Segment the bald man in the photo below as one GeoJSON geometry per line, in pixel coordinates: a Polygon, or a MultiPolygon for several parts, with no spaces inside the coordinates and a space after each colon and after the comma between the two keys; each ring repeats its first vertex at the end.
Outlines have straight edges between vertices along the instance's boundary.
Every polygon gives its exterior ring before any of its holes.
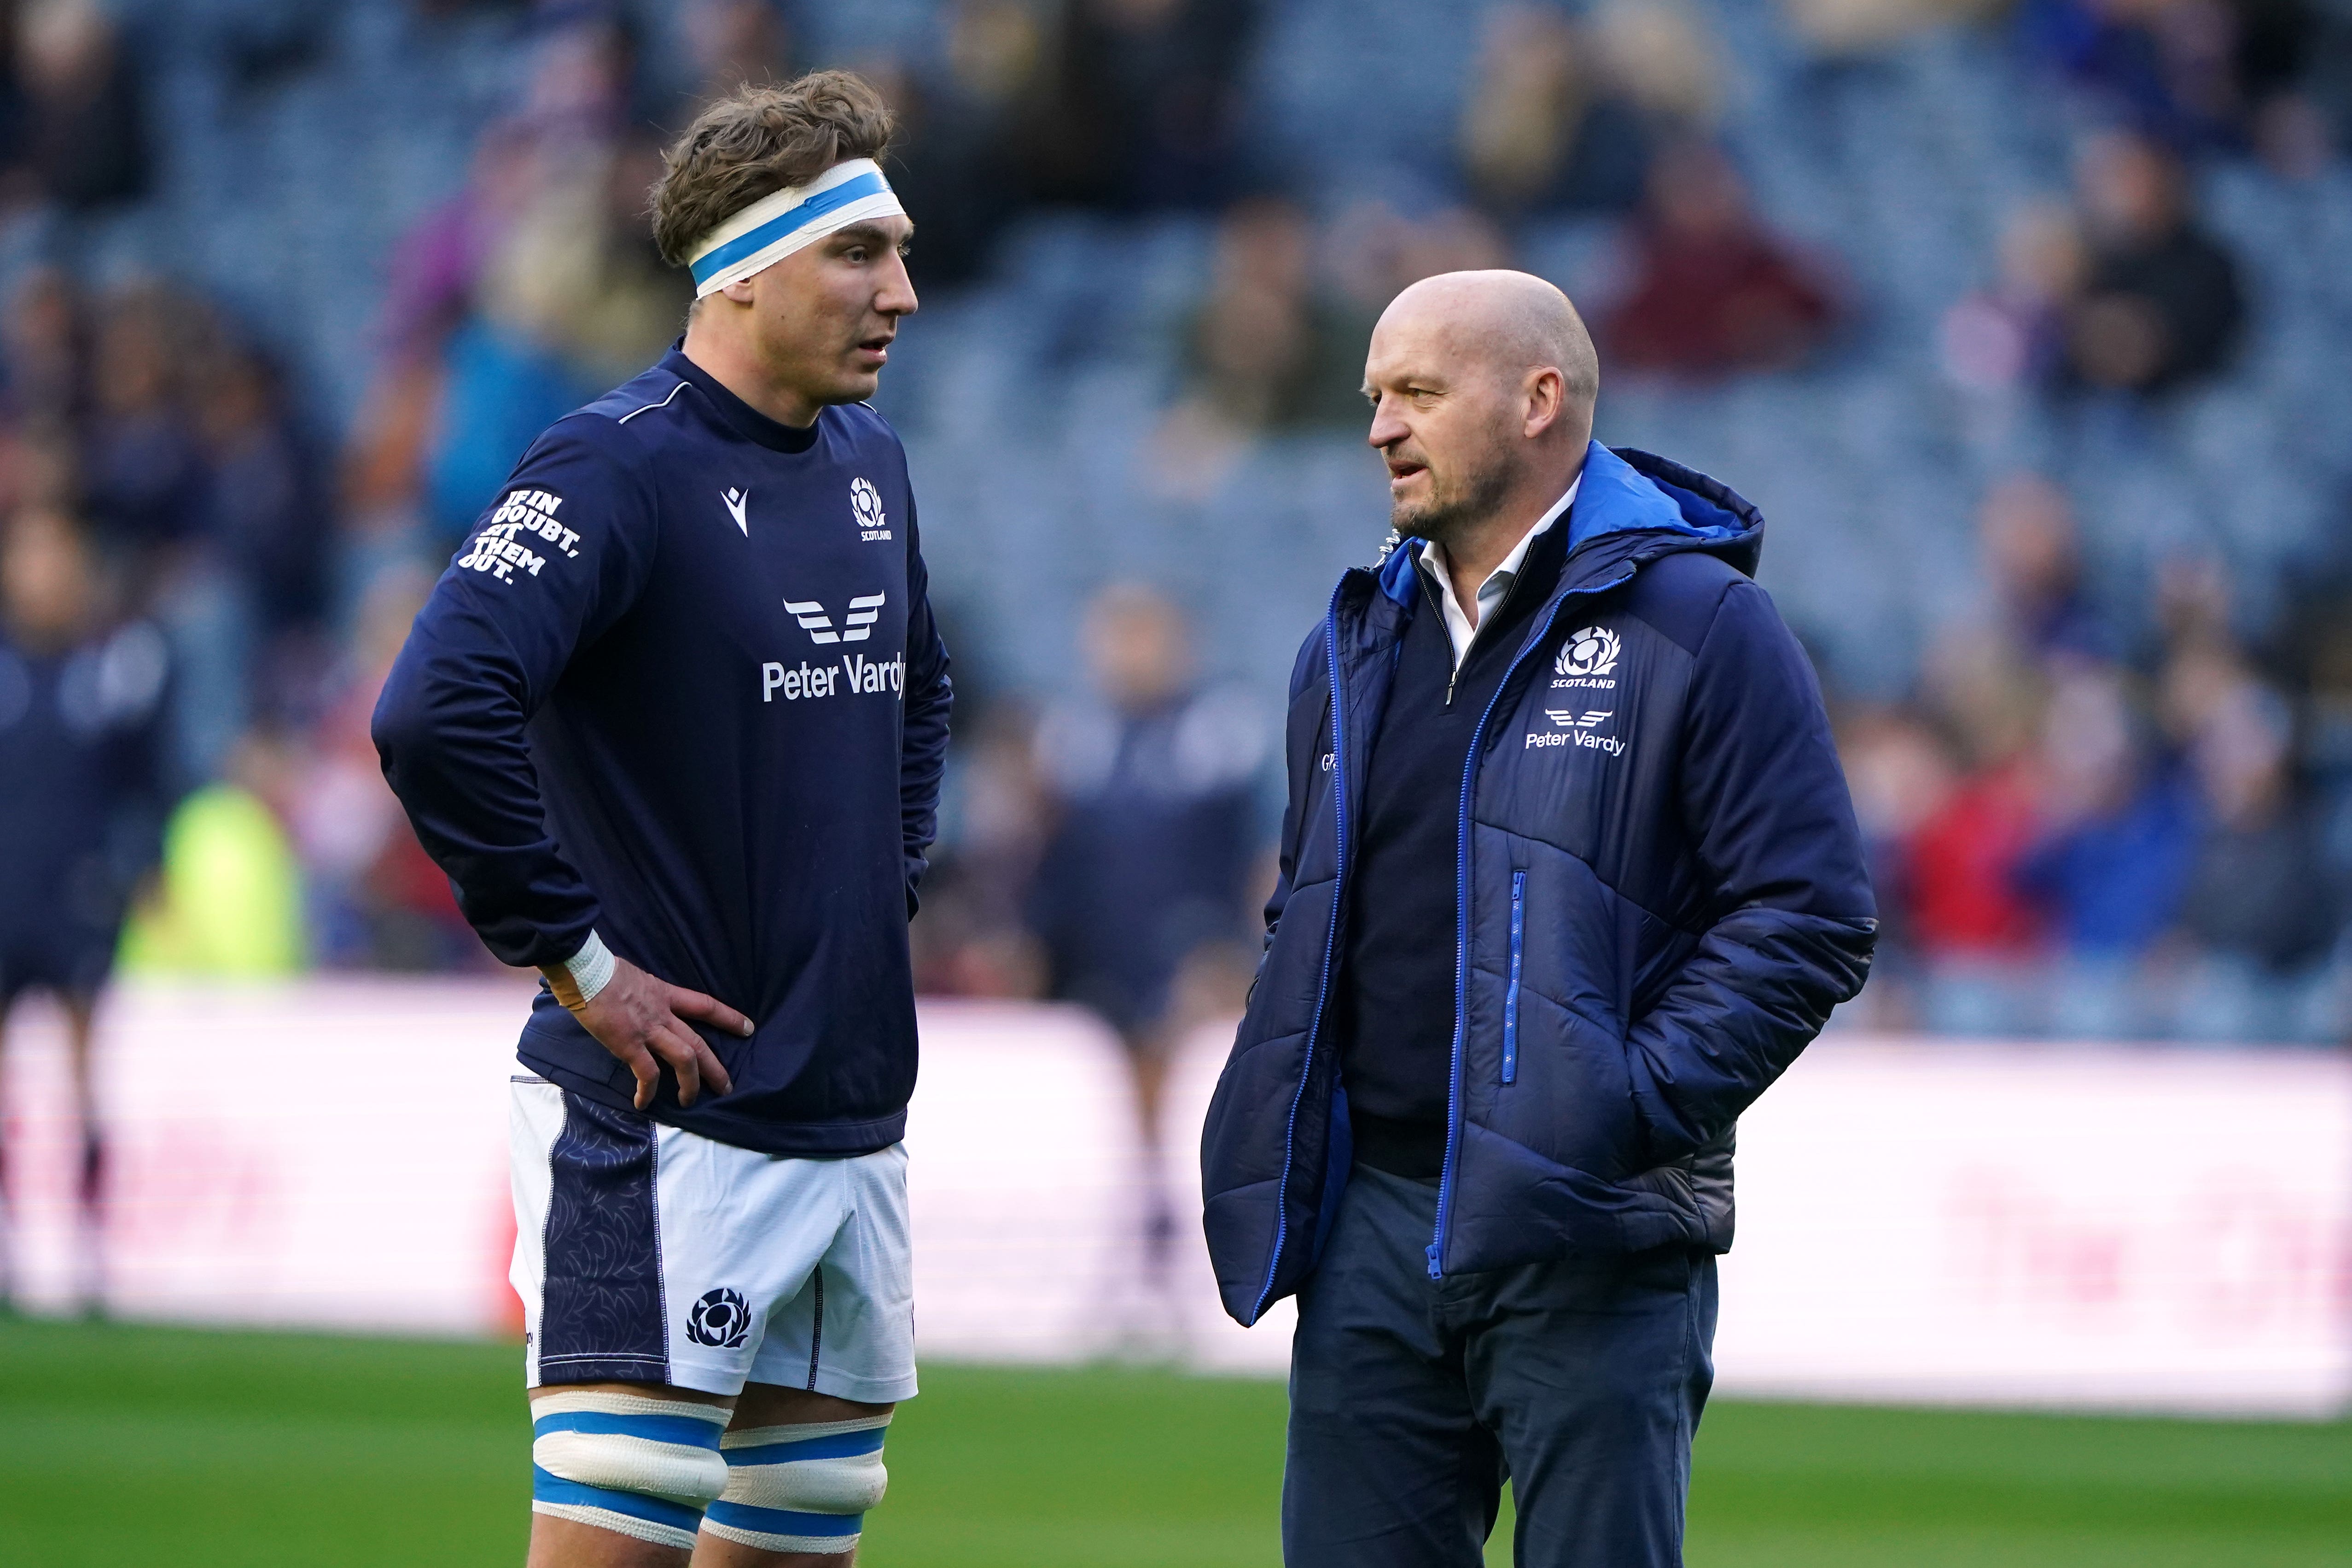
{"type": "Polygon", "coordinates": [[[1365,374],[1373,446],[1388,466],[1396,544],[1377,568],[1349,571],[1293,673],[1287,738],[1289,804],[1260,974],[1203,1133],[1205,1225],[1226,1309],[1244,1325],[1298,1294],[1282,1531],[1289,1568],[1474,1568],[1511,1479],[1519,1564],[1609,1568],[1679,1564],[1691,1438],[1710,1385],[1717,1255],[1730,1245],[1733,1123],[1864,980],[1876,925],[1850,802],[1810,665],[1753,574],[1763,523],[1753,507],[1717,481],[1668,461],[1591,440],[1599,368],[1585,328],[1558,289],[1524,273],[1475,271],[1426,279],[1398,297],[1375,328],[1365,374]]]}

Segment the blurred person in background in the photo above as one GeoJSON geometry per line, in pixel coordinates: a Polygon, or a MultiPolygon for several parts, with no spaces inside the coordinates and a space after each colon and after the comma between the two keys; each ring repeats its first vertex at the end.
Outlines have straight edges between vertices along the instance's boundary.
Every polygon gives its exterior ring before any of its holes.
{"type": "Polygon", "coordinates": [[[1923,715],[1901,704],[1863,708],[1842,716],[1838,728],[1838,750],[1852,792],[1872,887],[1880,903],[1881,923],[1869,986],[1841,1016],[1871,1027],[1896,1029],[1918,1026],[1919,936],[1913,920],[1923,892],[1915,883],[1924,868],[1914,856],[1920,832],[1944,811],[1958,784],[1958,764],[1947,737],[1923,715]]]}
{"type": "Polygon", "coordinates": [[[317,575],[321,520],[305,508],[298,451],[268,373],[256,362],[240,363],[217,318],[205,302],[162,282],[141,282],[103,296],[94,303],[90,411],[79,439],[79,488],[100,544],[123,573],[130,606],[154,616],[173,640],[177,693],[173,719],[180,764],[192,779],[216,773],[252,716],[258,622],[266,636],[292,625],[270,619],[273,604],[302,620],[316,605],[317,575]],[[266,577],[247,575],[266,559],[266,577]]]}
{"type": "Polygon", "coordinates": [[[7,423],[35,426],[52,431],[68,426],[84,412],[87,391],[87,329],[81,297],[69,274],[61,268],[40,266],[28,268],[11,291],[0,319],[0,405],[7,423]]]}
{"type": "Polygon", "coordinates": [[[1979,560],[1987,592],[1990,629],[2037,661],[2104,658],[2113,653],[2114,635],[2088,603],[2084,588],[2078,531],[2072,502],[2063,489],[2040,474],[2021,471],[1995,483],[1987,492],[1977,515],[1979,560]]]}
{"type": "Polygon", "coordinates": [[[2143,394],[2160,393],[2210,377],[2225,364],[2241,335],[2244,309],[2235,262],[2192,216],[2185,173],[2175,156],[2147,137],[2114,130],[2091,137],[2075,162],[2078,198],[2091,240],[2090,268],[2068,322],[2068,362],[2076,379],[2094,389],[2143,394]]]}
{"type": "Polygon", "coordinates": [[[1979,393],[2031,392],[2046,385],[2059,374],[2065,363],[2067,322],[2090,264],[2080,221],[2070,206],[2057,201],[2036,200],[2015,209],[2003,226],[1997,247],[1997,277],[1990,287],[1966,294],[1948,310],[1942,321],[1939,344],[1947,373],[1956,384],[1979,393]]]}
{"type": "Polygon", "coordinates": [[[1230,197],[1240,176],[1241,73],[1255,30],[1261,0],[1046,0],[1043,47],[1025,116],[1013,137],[1023,183],[1029,198],[1046,204],[1099,206],[1127,211],[1212,208],[1230,197]]]}
{"type": "Polygon", "coordinates": [[[1098,700],[1049,711],[1036,738],[1049,830],[1028,906],[1047,962],[1049,994],[1087,1005],[1116,1034],[1127,1070],[1138,1132],[1145,1280],[1160,1304],[1168,1304],[1176,1220],[1164,1167],[1163,1096],[1171,1058],[1191,1029],[1237,1008],[1247,972],[1244,926],[1260,842],[1257,791],[1266,757],[1259,712],[1238,692],[1200,683],[1187,621],[1177,606],[1150,587],[1120,584],[1099,592],[1087,606],[1079,639],[1098,700]]]}
{"type": "MultiPolygon", "coordinates": [[[[92,548],[78,521],[58,510],[26,508],[0,524],[0,1041],[11,1009],[31,990],[47,991],[63,1012],[81,1152],[79,1191],[83,1245],[76,1287],[92,1308],[102,1291],[100,1243],[106,1147],[94,1093],[92,1053],[96,1007],[114,966],[118,940],[134,889],[156,865],[170,788],[163,724],[169,658],[161,634],[145,621],[121,618],[111,604],[92,548]]],[[[0,1229],[0,1303],[5,1300],[5,1229],[0,1229]]],[[[0,1147],[0,1199],[5,1196],[5,1147],[0,1147]]]]}
{"type": "Polygon", "coordinates": [[[2253,149],[2287,177],[2308,177],[2346,132],[2346,47],[2352,16],[2327,0],[2029,0],[2014,12],[2014,29],[2026,53],[2070,83],[2090,116],[2117,120],[2183,153],[2253,149]]]}
{"type": "Polygon", "coordinates": [[[490,962],[467,924],[447,878],[425,851],[383,777],[369,724],[385,679],[432,584],[419,568],[385,571],[368,585],[359,605],[352,641],[336,674],[322,685],[320,713],[287,815],[310,879],[310,918],[316,961],[331,967],[414,973],[477,967],[490,962]]]}
{"type": "Polygon", "coordinates": [[[1487,12],[1472,87],[1465,97],[1459,135],[1464,174],[1486,208],[1505,219],[1560,212],[1624,212],[1641,201],[1652,134],[1636,104],[1611,79],[1605,57],[1582,24],[1549,6],[1511,4],[1487,12]]]}
{"type": "Polygon", "coordinates": [[[466,182],[455,195],[425,213],[394,243],[374,339],[378,363],[346,436],[341,458],[340,500],[346,527],[356,543],[356,574],[362,581],[378,563],[365,557],[400,554],[424,529],[442,403],[449,376],[451,340],[467,325],[478,283],[514,213],[525,204],[539,167],[538,140],[527,121],[511,117],[491,122],[477,137],[466,182]]]}
{"type": "Polygon", "coordinates": [[[437,531],[453,541],[471,521],[531,437],[600,385],[609,384],[657,353],[673,336],[689,296],[647,242],[640,220],[641,194],[658,163],[655,148],[634,138],[565,145],[543,132],[531,168],[531,193],[507,216],[484,261],[471,298],[472,313],[446,343],[436,428],[426,460],[432,516],[437,531]]]}
{"type": "Polygon", "coordinates": [[[1316,230],[1305,210],[1286,197],[1265,195],[1237,203],[1223,215],[1218,225],[1210,288],[1190,324],[1185,391],[1163,420],[1155,440],[1154,472],[1164,492],[1201,499],[1214,491],[1249,443],[1262,435],[1354,424],[1361,411],[1352,397],[1342,397],[1366,322],[1316,271],[1316,230]]]}
{"type": "Polygon", "coordinates": [[[2229,7],[2205,0],[2028,0],[2014,12],[2013,26],[2025,52],[2070,83],[2095,111],[2124,121],[2185,150],[2225,140],[2233,102],[2228,73],[2229,7]]]}
{"type": "Polygon", "coordinates": [[[308,713],[316,684],[315,671],[329,659],[323,643],[332,521],[310,442],[294,420],[278,368],[250,346],[224,332],[198,357],[192,378],[195,424],[205,468],[202,535],[235,584],[249,645],[243,679],[259,712],[273,721],[308,713]]]}
{"type": "Polygon", "coordinates": [[[2189,781],[2155,749],[2152,727],[2126,671],[2112,666],[2084,665],[2061,670],[2052,688],[2041,735],[2039,823],[2035,843],[2018,866],[2019,886],[2043,910],[2048,928],[2069,955],[2106,973],[2120,973],[2145,957],[2178,918],[2201,834],[2197,804],[2189,781]]]}
{"type": "Polygon", "coordinates": [[[1019,0],[956,0],[941,8],[937,58],[925,64],[902,58],[869,64],[866,70],[898,114],[904,132],[894,153],[893,179],[909,205],[924,211],[924,240],[909,265],[927,292],[971,283],[982,274],[999,234],[1021,211],[1024,202],[1017,138],[1044,70],[1046,43],[1040,10],[1019,0]]]}
{"type": "Polygon", "coordinates": [[[4,61],[13,66],[13,92],[6,94],[9,134],[0,138],[0,208],[12,195],[54,205],[71,214],[124,204],[147,193],[151,175],[142,76],[110,13],[99,0],[17,0],[0,11],[0,24],[14,23],[4,61]]]}
{"type": "Polygon", "coordinates": [[[194,313],[184,298],[163,284],[146,283],[118,290],[96,301],[90,371],[91,408],[82,437],[79,467],[85,502],[100,540],[129,570],[131,593],[144,604],[173,587],[187,553],[182,547],[202,531],[205,482],[202,455],[190,411],[184,373],[194,313]]]}
{"type": "Polygon", "coordinates": [[[794,40],[792,28],[776,0],[692,0],[685,8],[684,26],[686,44],[698,79],[693,94],[695,106],[722,97],[745,85],[770,85],[792,79],[794,40]]]}
{"type": "MultiPolygon", "coordinates": [[[[975,718],[958,720],[957,764],[947,780],[941,850],[925,881],[923,919],[912,930],[918,991],[929,994],[1032,999],[1046,989],[1045,958],[1031,927],[1028,901],[1048,830],[1048,794],[1035,744],[1036,715],[1019,700],[1000,698],[981,707],[975,718]]],[[[958,708],[970,706],[969,693],[959,686],[958,708]]]]}
{"type": "Polygon", "coordinates": [[[468,281],[462,313],[437,343],[437,384],[416,390],[434,405],[419,461],[425,512],[436,539],[454,545],[534,436],[596,390],[631,374],[669,341],[688,299],[644,235],[639,206],[657,153],[636,126],[643,92],[639,38],[625,16],[592,7],[556,8],[536,43],[518,126],[499,132],[475,171],[478,194],[448,209],[442,262],[421,280],[444,286],[420,296],[442,309],[411,318],[436,322],[456,301],[446,285],[468,281]]]}
{"type": "Polygon", "coordinates": [[[2232,681],[2206,716],[2189,756],[2210,825],[2199,849],[2179,909],[2179,929],[2200,949],[2276,979],[2300,977],[2327,956],[2342,923],[2338,889],[2325,870],[2328,859],[2317,821],[2294,778],[2288,710],[2276,693],[2243,676],[2232,681]]]}
{"type": "Polygon", "coordinates": [[[2036,841],[2040,821],[2038,742],[2046,679],[2042,666],[1996,630],[1978,626],[1947,637],[1932,654],[1926,682],[1929,710],[1953,742],[1958,773],[1941,798],[1913,825],[1903,855],[1904,923],[1921,965],[1923,1017],[1930,1028],[1960,1032],[2025,1026],[2013,990],[2017,979],[2048,951],[2044,918],[2020,886],[2019,868],[2036,841]]]}
{"type": "Polygon", "coordinates": [[[1900,40],[1940,26],[1979,19],[1998,9],[1995,0],[1781,0],[1791,27],[1820,55],[1830,59],[1869,55],[1900,40]]]}
{"type": "Polygon", "coordinates": [[[487,260],[478,293],[484,319],[557,353],[571,378],[585,385],[610,384],[656,355],[674,337],[689,300],[674,270],[665,267],[642,224],[643,194],[660,172],[660,149],[647,139],[629,135],[573,156],[545,160],[537,170],[534,192],[516,212],[487,260]]]}
{"type": "Polygon", "coordinates": [[[1769,232],[1752,210],[1743,180],[1724,151],[1708,142],[1690,138],[1659,150],[1649,169],[1643,221],[1635,239],[1632,285],[1607,321],[1604,338],[1614,359],[1625,366],[1702,378],[1787,368],[1811,356],[1828,339],[1842,316],[1835,289],[1821,268],[1769,232]]]}
{"type": "Polygon", "coordinates": [[[160,873],[151,893],[141,898],[124,931],[119,957],[124,973],[213,980],[282,981],[302,971],[309,958],[310,934],[305,922],[303,872],[287,827],[300,773],[300,747],[289,731],[264,721],[237,733],[229,742],[216,775],[194,788],[175,806],[166,825],[160,873]]]}

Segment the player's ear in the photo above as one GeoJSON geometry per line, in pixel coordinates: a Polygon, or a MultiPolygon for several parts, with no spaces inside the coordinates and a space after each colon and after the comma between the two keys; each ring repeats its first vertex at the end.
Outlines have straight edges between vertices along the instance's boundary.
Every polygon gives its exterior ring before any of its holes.
{"type": "Polygon", "coordinates": [[[754,276],[737,279],[723,286],[718,293],[737,305],[749,306],[754,302],[754,276]]]}
{"type": "Polygon", "coordinates": [[[1557,368],[1544,367],[1529,372],[1523,387],[1524,434],[1530,437],[1542,434],[1560,417],[1565,398],[1565,378],[1557,368]]]}

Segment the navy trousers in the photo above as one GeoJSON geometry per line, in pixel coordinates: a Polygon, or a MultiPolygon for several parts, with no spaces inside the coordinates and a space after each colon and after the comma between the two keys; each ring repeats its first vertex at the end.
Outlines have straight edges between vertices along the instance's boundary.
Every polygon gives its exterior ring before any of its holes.
{"type": "Polygon", "coordinates": [[[1692,1437],[1711,1384],[1717,1287],[1714,1255],[1674,1247],[1622,1257],[1565,1260],[1433,1280],[1425,1266],[1436,1213],[1437,1184],[1355,1167],[1320,1263],[1301,1295],[1290,1382],[1291,1407],[1282,1519],[1286,1568],[1477,1568],[1508,1477],[1517,1512],[1515,1562],[1522,1568],[1679,1568],[1692,1437]]]}

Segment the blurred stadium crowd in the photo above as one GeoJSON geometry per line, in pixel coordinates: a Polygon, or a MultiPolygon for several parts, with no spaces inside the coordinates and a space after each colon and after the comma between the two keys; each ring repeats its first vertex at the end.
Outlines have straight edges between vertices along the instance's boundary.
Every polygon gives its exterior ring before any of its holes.
{"type": "Polygon", "coordinates": [[[539,427],[653,358],[678,331],[688,292],[654,255],[639,213],[663,141],[704,93],[823,63],[865,69],[905,119],[895,178],[919,228],[913,269],[925,300],[881,395],[908,444],[961,695],[946,838],[916,938],[930,989],[1087,1000],[1137,1046],[1234,997],[1272,837],[1272,744],[1292,652],[1339,567],[1376,553],[1387,511],[1356,388],[1370,321],[1403,283],[1460,266],[1521,265],[1566,287],[1602,343],[1601,436],[1717,472],[1773,520],[1763,579],[1817,658],[1874,853],[1889,940],[1855,1018],[1888,1027],[2080,1037],[2342,1040],[2352,1019],[2352,0],[878,0],[852,6],[779,0],[0,0],[0,900],[131,914],[125,957],[157,971],[445,970],[486,963],[381,783],[364,724],[380,679],[431,578],[539,427]]]}

